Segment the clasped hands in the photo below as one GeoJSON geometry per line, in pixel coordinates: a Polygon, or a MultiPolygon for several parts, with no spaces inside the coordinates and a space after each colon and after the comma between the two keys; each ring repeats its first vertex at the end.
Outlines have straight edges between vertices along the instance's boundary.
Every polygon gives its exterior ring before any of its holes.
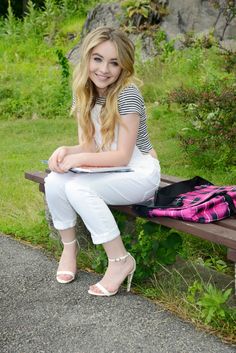
{"type": "Polygon", "coordinates": [[[70,153],[70,147],[63,147],[65,146],[57,148],[54,152],[53,152],[48,161],[48,165],[50,170],[58,173],[63,173],[67,172],[72,168],[84,165],[85,162],[83,157],[83,153],[70,153]]]}

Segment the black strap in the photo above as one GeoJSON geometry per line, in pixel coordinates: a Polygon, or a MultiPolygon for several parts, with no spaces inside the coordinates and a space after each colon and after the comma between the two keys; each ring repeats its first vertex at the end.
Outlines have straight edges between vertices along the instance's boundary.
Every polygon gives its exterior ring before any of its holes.
{"type": "Polygon", "coordinates": [[[183,194],[194,190],[196,186],[207,185],[213,185],[212,183],[198,176],[194,177],[194,178],[187,180],[175,183],[172,184],[157,190],[155,194],[154,201],[154,206],[159,208],[174,207],[178,207],[182,206],[182,202],[181,198],[177,199],[180,194],[183,194]]]}
{"type": "Polygon", "coordinates": [[[225,192],[226,193],[222,193],[225,198],[225,200],[228,204],[229,206],[230,214],[231,216],[236,214],[236,208],[234,204],[234,202],[231,196],[225,192]]]}

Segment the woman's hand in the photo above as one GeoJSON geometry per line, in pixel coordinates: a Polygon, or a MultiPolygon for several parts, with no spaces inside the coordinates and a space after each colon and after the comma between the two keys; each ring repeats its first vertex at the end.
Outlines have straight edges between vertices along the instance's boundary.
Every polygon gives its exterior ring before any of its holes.
{"type": "Polygon", "coordinates": [[[61,169],[60,164],[61,164],[68,153],[68,148],[64,146],[57,148],[52,154],[49,159],[48,164],[50,170],[56,172],[60,173],[64,173],[64,171],[65,170],[61,169]]]}
{"type": "Polygon", "coordinates": [[[61,172],[67,172],[72,168],[78,167],[84,165],[85,165],[84,157],[85,155],[84,153],[81,153],[77,154],[67,154],[59,164],[59,169],[60,167],[61,172]]]}

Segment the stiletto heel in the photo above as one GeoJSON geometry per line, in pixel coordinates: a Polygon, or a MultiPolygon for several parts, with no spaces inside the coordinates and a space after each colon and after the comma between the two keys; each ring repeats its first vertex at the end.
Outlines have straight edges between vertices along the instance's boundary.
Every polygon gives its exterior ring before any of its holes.
{"type": "MultiPolygon", "coordinates": [[[[56,276],[57,281],[64,284],[72,282],[75,278],[76,274],[76,272],[71,272],[73,271],[64,270],[66,271],[57,271],[56,276]],[[60,278],[61,275],[67,275],[71,276],[71,278],[67,280],[63,279],[60,278]]],[[[62,242],[64,246],[71,245],[75,243],[76,241],[77,245],[77,249],[76,256],[80,247],[77,239],[72,240],[74,241],[68,242],[62,242]]]]}
{"type": "Polygon", "coordinates": [[[127,292],[129,292],[131,288],[132,281],[134,273],[136,269],[136,262],[132,255],[128,253],[131,257],[132,258],[134,263],[134,267],[132,271],[132,272],[129,273],[127,279],[127,292]]]}
{"type": "MultiPolygon", "coordinates": [[[[134,266],[131,272],[125,277],[123,281],[127,278],[127,292],[129,292],[131,288],[131,285],[134,273],[136,269],[136,262],[132,255],[129,253],[127,253],[127,254],[121,257],[112,259],[108,257],[108,261],[111,262],[118,262],[126,259],[130,256],[132,258],[134,265],[134,266]]],[[[119,288],[115,291],[114,292],[110,292],[99,283],[95,284],[95,286],[101,291],[99,292],[95,292],[90,289],[88,291],[89,294],[96,296],[112,296],[118,293],[119,288]]]]}
{"type": "Polygon", "coordinates": [[[131,288],[132,278],[133,280],[133,274],[135,273],[132,273],[128,275],[127,280],[127,292],[129,292],[131,288]]]}

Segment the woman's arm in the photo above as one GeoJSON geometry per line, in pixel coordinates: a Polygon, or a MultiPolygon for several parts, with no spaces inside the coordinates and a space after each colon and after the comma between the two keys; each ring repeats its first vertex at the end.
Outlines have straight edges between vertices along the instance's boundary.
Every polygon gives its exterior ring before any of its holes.
{"type": "Polygon", "coordinates": [[[135,113],[125,115],[121,117],[124,123],[119,125],[118,142],[117,150],[112,151],[96,152],[98,153],[90,152],[86,152],[71,154],[66,155],[62,162],[60,164],[60,169],[64,172],[68,171],[71,167],[86,166],[124,166],[128,164],[132,155],[136,142],[139,124],[139,115],[135,113]]]}
{"type": "Polygon", "coordinates": [[[157,154],[154,148],[152,148],[149,152],[149,153],[153,158],[157,159],[157,157],[158,159],[157,154]]]}
{"type": "Polygon", "coordinates": [[[65,157],[71,155],[76,154],[89,152],[90,153],[96,152],[96,148],[95,141],[93,141],[89,144],[87,144],[83,143],[78,145],[72,146],[62,146],[56,149],[52,154],[49,159],[48,164],[51,171],[54,171],[59,173],[63,173],[64,171],[60,169],[60,164],[64,162],[65,157]]]}
{"type": "Polygon", "coordinates": [[[73,146],[63,146],[61,147],[66,149],[66,153],[67,155],[72,154],[84,153],[89,152],[93,153],[96,152],[96,146],[95,141],[94,141],[89,144],[86,144],[84,143],[73,146]]]}

